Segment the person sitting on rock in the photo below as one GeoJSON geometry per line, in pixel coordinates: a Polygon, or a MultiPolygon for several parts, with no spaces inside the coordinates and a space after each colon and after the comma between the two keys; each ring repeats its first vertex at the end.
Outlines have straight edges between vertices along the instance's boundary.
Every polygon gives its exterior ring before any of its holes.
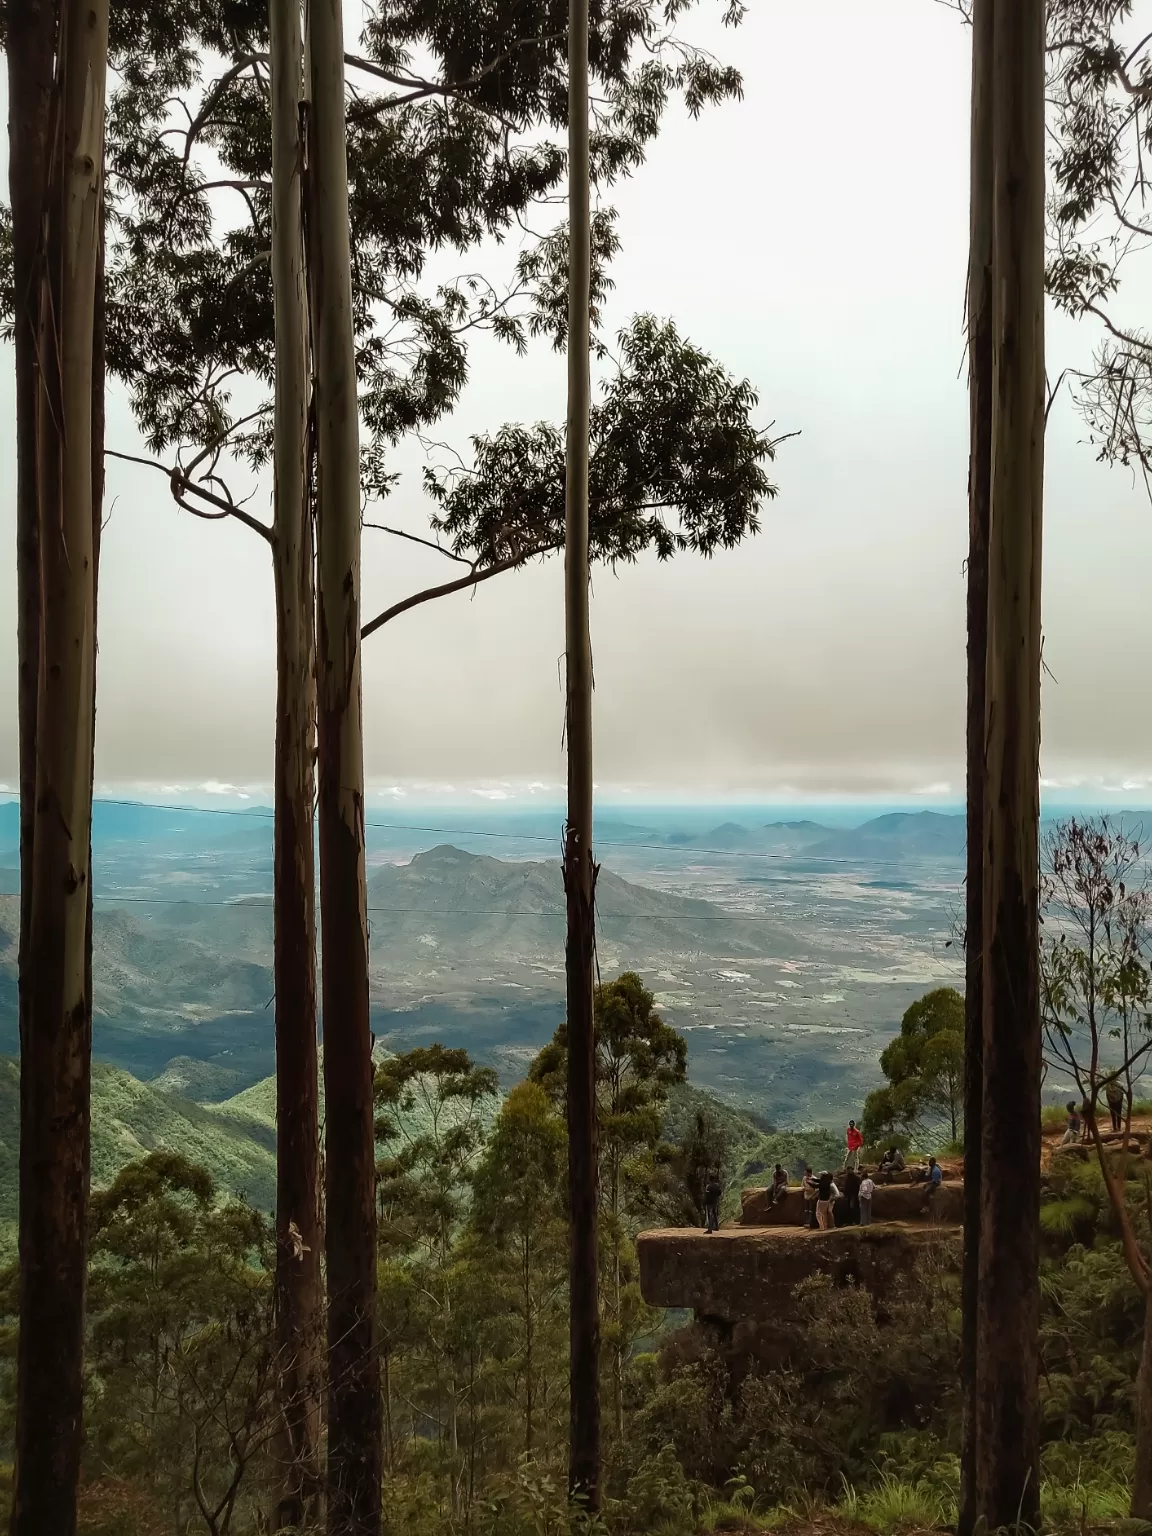
{"type": "Polygon", "coordinates": [[[1066,1127],[1063,1137],[1060,1143],[1060,1147],[1078,1144],[1081,1139],[1081,1120],[1075,1101],[1068,1101],[1066,1108],[1067,1112],[1066,1127]]]}
{"type": "Polygon", "coordinates": [[[818,1193],[818,1182],[810,1166],[806,1166],[802,1179],[803,1205],[803,1227],[810,1230],[816,1228],[816,1217],[815,1212],[818,1193]]]}
{"type": "Polygon", "coordinates": [[[817,1182],[816,1218],[818,1228],[824,1232],[833,1229],[833,1201],[840,1199],[840,1192],[830,1172],[822,1170],[817,1182]]]}
{"type": "Polygon", "coordinates": [[[894,1173],[906,1171],[906,1163],[902,1152],[898,1146],[893,1145],[884,1152],[879,1167],[880,1174],[886,1177],[891,1177],[894,1173]]]}
{"type": "Polygon", "coordinates": [[[931,1209],[934,1198],[941,1185],[943,1177],[943,1171],[935,1157],[931,1156],[928,1161],[926,1176],[925,1210],[931,1209]]]}
{"type": "Polygon", "coordinates": [[[718,1172],[714,1170],[710,1175],[705,1190],[705,1208],[706,1220],[705,1231],[707,1235],[719,1230],[719,1208],[723,1190],[719,1178],[718,1172]]]}
{"type": "Polygon", "coordinates": [[[768,1204],[770,1208],[781,1202],[787,1194],[788,1188],[788,1176],[781,1164],[777,1163],[774,1170],[772,1182],[768,1194],[768,1204]]]}

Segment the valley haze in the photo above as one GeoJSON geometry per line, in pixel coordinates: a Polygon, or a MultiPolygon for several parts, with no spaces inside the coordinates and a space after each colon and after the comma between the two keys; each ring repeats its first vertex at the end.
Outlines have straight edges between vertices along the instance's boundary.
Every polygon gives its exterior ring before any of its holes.
{"type": "MultiPolygon", "coordinates": [[[[598,809],[598,964],[603,978],[636,969],[655,993],[663,1015],[687,1037],[691,1082],[777,1126],[842,1123],[879,1079],[878,1057],[910,1002],[934,985],[962,985],[961,917],[965,823],[961,809],[889,809],[855,806],[611,806],[598,809]]],[[[94,1050],[96,1059],[203,1104],[227,1100],[269,1077],[274,1067],[271,810],[259,805],[176,806],[98,799],[94,811],[94,1050]]],[[[394,1052],[434,1040],[465,1047],[509,1084],[521,1077],[564,1015],[564,906],[558,854],[563,811],[554,805],[373,805],[367,818],[372,1022],[379,1047],[394,1052]]],[[[0,802],[0,1052],[17,1052],[18,806],[0,802]]]]}
{"type": "MultiPolygon", "coordinates": [[[[613,806],[598,810],[598,962],[602,977],[636,969],[656,994],[662,1013],[688,1040],[690,1081],[778,1125],[834,1123],[855,1110],[878,1077],[877,1056],[909,1003],[929,987],[963,979],[957,928],[963,873],[964,820],[958,809],[870,812],[860,807],[613,806]]],[[[205,1102],[224,1100],[267,1077],[273,1071],[272,813],[263,806],[199,808],[102,799],[94,809],[94,1051],[97,1059],[205,1102]]],[[[563,812],[555,806],[390,805],[368,811],[372,1023],[379,1045],[394,1052],[437,1038],[494,1065],[505,1085],[519,1078],[564,1015],[564,908],[558,856],[563,812]]],[[[0,805],[0,1052],[17,1050],[18,809],[14,800],[0,805]]]]}

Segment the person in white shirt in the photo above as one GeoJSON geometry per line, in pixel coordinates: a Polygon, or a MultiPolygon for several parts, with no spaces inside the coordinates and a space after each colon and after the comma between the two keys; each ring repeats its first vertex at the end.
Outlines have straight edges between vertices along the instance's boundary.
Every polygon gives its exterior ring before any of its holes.
{"type": "Polygon", "coordinates": [[[815,1213],[817,1197],[817,1181],[810,1166],[806,1167],[802,1179],[803,1201],[803,1209],[804,1213],[803,1224],[805,1229],[815,1229],[816,1225],[815,1213]]]}
{"type": "Polygon", "coordinates": [[[875,1184],[870,1174],[866,1174],[862,1180],[859,1191],[860,1225],[865,1226],[870,1225],[872,1220],[872,1200],[875,1189],[875,1184]]]}

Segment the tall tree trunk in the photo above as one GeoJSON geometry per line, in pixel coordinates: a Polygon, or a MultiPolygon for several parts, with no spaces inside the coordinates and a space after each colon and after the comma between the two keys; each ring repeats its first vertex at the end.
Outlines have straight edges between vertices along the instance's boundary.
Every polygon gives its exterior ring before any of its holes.
{"type": "Polygon", "coordinates": [[[369,1015],[359,603],[360,539],[358,412],[352,313],[349,214],[345,125],[342,9],[340,0],[310,0],[308,51],[312,93],[309,224],[317,444],[317,645],[319,834],[324,1048],[326,1236],[328,1299],[328,1528],[332,1536],[375,1536],[380,1524],[382,1436],[379,1367],[374,1348],[376,1219],[371,1044],[369,1015]]]}
{"type": "Polygon", "coordinates": [[[35,735],[35,802],[21,1051],[20,1281],[15,1494],[11,1527],[16,1536],[66,1536],[75,1529],[81,1431],[90,1097],[90,836],[93,769],[97,487],[94,474],[94,353],[102,214],[103,137],[108,24],[108,0],[90,0],[82,7],[66,0],[60,11],[56,69],[49,119],[37,347],[41,370],[35,404],[36,498],[39,531],[40,629],[35,735]]]}
{"type": "Polygon", "coordinates": [[[308,471],[308,404],[309,368],[302,214],[304,147],[302,136],[303,41],[298,0],[271,0],[269,11],[271,69],[273,193],[272,262],[276,340],[273,552],[277,635],[277,691],[275,755],[274,954],[276,1009],[277,1121],[276,1297],[282,1480],[275,1511],[275,1529],[314,1525],[320,1487],[321,1310],[318,1079],[315,940],[314,798],[315,682],[313,541],[308,471]]]}
{"type": "Polygon", "coordinates": [[[1038,960],[1038,869],[1040,684],[1040,601],[1044,404],[1044,0],[1018,0],[995,6],[993,86],[993,411],[989,569],[983,938],[984,1062],[982,1169],[996,1174],[981,1179],[976,1456],[977,1516],[990,1530],[1022,1522],[1036,1528],[1039,1516],[1038,1461],[1040,1087],[1041,1069],[1038,960]]]}
{"type": "Polygon", "coordinates": [[[1145,1291],[1145,1318],[1142,1350],[1136,1383],[1137,1413],[1137,1426],[1135,1460],[1132,1485],[1131,1512],[1132,1517],[1146,1522],[1152,1519],[1152,1286],[1145,1291]]]}
{"type": "Polygon", "coordinates": [[[32,859],[35,814],[36,726],[39,659],[40,598],[36,411],[40,386],[37,335],[39,320],[39,252],[44,208],[58,0],[24,0],[8,7],[9,177],[13,245],[15,374],[16,380],[16,512],[20,856],[19,1010],[21,1039],[25,1036],[28,995],[27,948],[31,929],[32,859]]]}
{"type": "Polygon", "coordinates": [[[985,735],[988,602],[988,545],[992,417],[992,59],[994,0],[973,0],[970,192],[970,243],[967,306],[970,424],[969,500],[969,546],[967,580],[966,876],[964,1102],[964,1228],[961,1355],[963,1422],[958,1536],[972,1536],[976,1522],[976,1455],[975,1428],[978,1345],[978,1293],[983,1105],[983,890],[985,735]]]}
{"type": "Polygon", "coordinates": [[[588,473],[590,398],[590,192],[588,118],[588,0],[569,0],[569,295],[565,569],[566,665],[566,728],[568,752],[568,805],[564,860],[567,923],[566,978],[569,1055],[567,1105],[570,1224],[570,1494],[594,1511],[599,1505],[600,1443],[595,1044],[593,1010],[594,923],[596,869],[593,858],[592,671],[589,619],[588,473]]]}

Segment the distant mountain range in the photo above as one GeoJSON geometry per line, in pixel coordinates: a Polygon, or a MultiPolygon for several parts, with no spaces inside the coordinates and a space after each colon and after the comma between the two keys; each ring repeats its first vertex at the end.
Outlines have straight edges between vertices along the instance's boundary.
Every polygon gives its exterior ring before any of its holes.
{"type": "Polygon", "coordinates": [[[752,828],[731,821],[699,834],[674,834],[667,839],[670,845],[728,852],[770,852],[849,862],[861,858],[889,861],[920,858],[959,859],[963,856],[966,838],[965,816],[924,810],[917,812],[893,812],[871,819],[854,828],[833,828],[812,820],[779,821],[752,828]]]}
{"type": "MultiPolygon", "coordinates": [[[[893,812],[869,819],[855,827],[833,827],[814,820],[784,820],[751,827],[731,820],[702,832],[667,832],[603,815],[609,842],[717,849],[724,852],[758,850],[849,858],[884,848],[902,857],[959,857],[964,846],[965,816],[926,810],[914,812],[893,812]]],[[[165,846],[172,853],[204,849],[271,853],[272,819],[269,808],[255,807],[249,812],[216,812],[97,800],[93,812],[93,842],[96,850],[125,849],[135,844],[143,857],[151,858],[165,846]]],[[[17,802],[0,802],[0,863],[13,863],[18,845],[19,823],[17,802]]],[[[369,845],[376,841],[369,826],[369,845]]]]}

